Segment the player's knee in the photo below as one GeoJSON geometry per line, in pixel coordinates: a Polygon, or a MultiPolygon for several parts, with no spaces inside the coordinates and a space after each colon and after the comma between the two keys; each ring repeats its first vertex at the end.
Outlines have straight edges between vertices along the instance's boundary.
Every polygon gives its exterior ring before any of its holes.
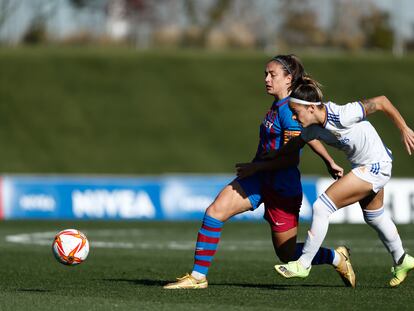
{"type": "Polygon", "coordinates": [[[221,214],[220,210],[217,205],[213,202],[206,210],[206,214],[216,219],[218,219],[221,214]]]}
{"type": "Polygon", "coordinates": [[[331,214],[337,210],[337,209],[334,203],[329,198],[325,193],[322,193],[314,203],[313,206],[313,217],[326,217],[328,218],[331,214]]]}
{"type": "Polygon", "coordinates": [[[234,202],[232,198],[221,196],[219,195],[215,200],[206,210],[206,214],[217,219],[221,221],[225,221],[233,216],[246,211],[250,209],[250,206],[244,205],[239,202],[234,202]]]}
{"type": "Polygon", "coordinates": [[[313,204],[313,216],[326,216],[326,207],[319,197],[313,204]]]}
{"type": "Polygon", "coordinates": [[[364,220],[368,225],[375,225],[379,222],[381,221],[381,220],[384,216],[384,207],[379,208],[381,209],[373,210],[363,210],[363,214],[364,220]]]}
{"type": "Polygon", "coordinates": [[[216,200],[206,209],[206,214],[216,219],[221,221],[225,221],[229,218],[228,213],[228,211],[226,211],[225,207],[216,200]]]}

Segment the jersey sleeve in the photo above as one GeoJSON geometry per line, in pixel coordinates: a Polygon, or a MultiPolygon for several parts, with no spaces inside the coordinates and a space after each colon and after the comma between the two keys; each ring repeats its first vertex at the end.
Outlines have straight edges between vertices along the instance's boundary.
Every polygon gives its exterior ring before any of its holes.
{"type": "Polygon", "coordinates": [[[279,120],[281,128],[283,135],[283,144],[285,144],[292,138],[300,135],[301,134],[302,128],[300,124],[296,121],[292,119],[292,113],[288,106],[286,105],[279,108],[279,120]]]}
{"type": "Polygon", "coordinates": [[[346,127],[350,126],[355,123],[357,123],[365,119],[366,115],[364,107],[361,102],[357,101],[359,102],[352,102],[342,106],[338,106],[339,108],[339,119],[342,126],[346,127]]]}
{"type": "Polygon", "coordinates": [[[320,126],[316,125],[310,125],[310,126],[303,129],[301,133],[301,138],[306,142],[308,142],[315,139],[319,139],[320,135],[319,136],[320,130],[320,126]]]}

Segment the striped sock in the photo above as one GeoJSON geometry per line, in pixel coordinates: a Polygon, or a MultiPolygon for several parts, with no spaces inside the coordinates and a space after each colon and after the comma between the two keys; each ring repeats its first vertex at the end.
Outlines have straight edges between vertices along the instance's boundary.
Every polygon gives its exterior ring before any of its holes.
{"type": "Polygon", "coordinates": [[[197,278],[207,275],[211,262],[216,252],[220,238],[222,228],[224,223],[206,214],[205,213],[202,226],[199,231],[198,234],[195,252],[194,263],[192,275],[197,278]]]}
{"type": "MultiPolygon", "coordinates": [[[[334,249],[332,249],[320,247],[312,261],[312,265],[332,264],[334,263],[335,253],[334,249]]],[[[292,259],[297,261],[302,254],[302,250],[304,245],[304,243],[297,243],[296,246],[295,257],[292,259]]]]}
{"type": "Polygon", "coordinates": [[[329,223],[329,216],[337,210],[335,205],[331,199],[324,193],[319,196],[319,198],[313,203],[313,214],[311,227],[308,232],[308,236],[306,240],[303,248],[303,252],[299,259],[298,259],[301,263],[306,268],[310,266],[313,259],[317,253],[320,248],[325,237],[328,231],[329,223]]]}

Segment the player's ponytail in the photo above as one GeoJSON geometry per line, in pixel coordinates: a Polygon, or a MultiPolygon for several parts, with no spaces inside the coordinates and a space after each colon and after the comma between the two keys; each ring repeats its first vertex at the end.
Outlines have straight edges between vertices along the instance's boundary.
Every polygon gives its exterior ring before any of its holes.
{"type": "Polygon", "coordinates": [[[323,94],[320,88],[320,85],[314,80],[310,78],[304,77],[301,82],[301,83],[297,85],[295,89],[291,92],[290,97],[310,102],[322,102],[323,94]]]}

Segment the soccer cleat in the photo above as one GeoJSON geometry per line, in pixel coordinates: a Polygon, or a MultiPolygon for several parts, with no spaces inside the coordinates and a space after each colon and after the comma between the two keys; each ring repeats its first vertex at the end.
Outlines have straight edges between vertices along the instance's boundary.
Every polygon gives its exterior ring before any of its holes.
{"type": "Polygon", "coordinates": [[[350,259],[350,253],[348,248],[344,246],[339,247],[334,250],[340,255],[340,260],[339,265],[335,268],[337,272],[338,272],[346,286],[355,288],[356,284],[356,279],[355,275],[350,259]]]}
{"type": "Polygon", "coordinates": [[[208,287],[208,282],[206,278],[199,280],[196,279],[191,275],[187,273],[187,274],[180,278],[177,278],[177,281],[172,283],[167,284],[162,288],[167,289],[204,289],[208,287]]]}
{"type": "Polygon", "coordinates": [[[303,265],[298,261],[292,261],[282,265],[275,265],[274,267],[277,272],[281,275],[286,278],[295,278],[293,277],[302,278],[306,278],[309,274],[311,269],[311,265],[307,268],[303,267],[303,265]]]}
{"type": "Polygon", "coordinates": [[[405,279],[409,271],[411,271],[414,267],[414,258],[407,254],[405,254],[404,259],[402,263],[391,268],[391,272],[392,272],[394,276],[390,281],[390,283],[389,283],[391,287],[396,287],[402,283],[405,279]]]}

